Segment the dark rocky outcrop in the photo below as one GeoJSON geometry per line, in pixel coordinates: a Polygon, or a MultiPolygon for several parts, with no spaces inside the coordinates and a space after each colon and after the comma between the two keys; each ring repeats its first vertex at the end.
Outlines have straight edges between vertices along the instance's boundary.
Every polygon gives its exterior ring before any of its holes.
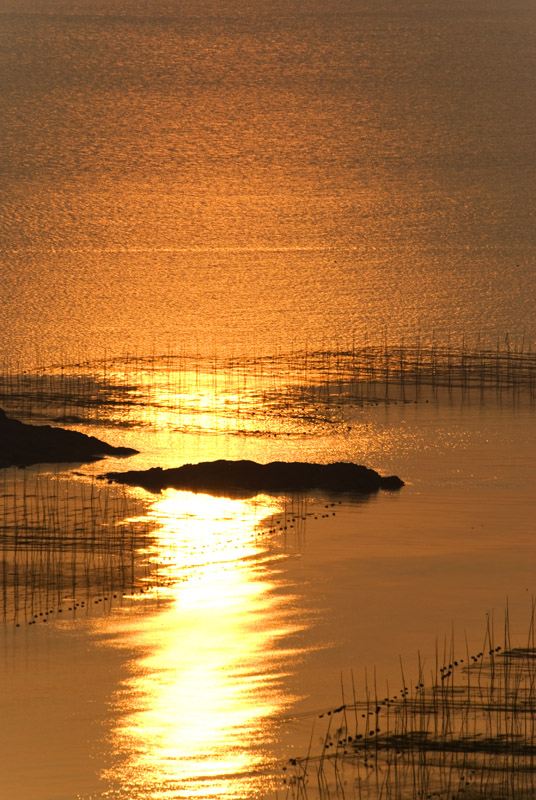
{"type": "Polygon", "coordinates": [[[0,408],[0,468],[12,466],[27,466],[39,463],[85,462],[96,460],[107,455],[120,456],[133,455],[139,451],[123,447],[114,447],[98,439],[79,432],[44,425],[40,426],[28,424],[7,417],[4,411],[0,408]]]}
{"type": "Polygon", "coordinates": [[[321,490],[332,492],[370,493],[381,489],[397,490],[404,485],[402,480],[395,476],[383,477],[373,470],[357,464],[339,462],[326,465],[296,462],[273,462],[265,465],[246,460],[238,461],[217,460],[195,464],[187,464],[178,468],[164,469],[158,467],[140,471],[110,472],[103,476],[112,481],[137,486],[156,492],[168,487],[220,494],[243,494],[250,495],[262,492],[273,493],[288,491],[303,491],[321,490]]]}

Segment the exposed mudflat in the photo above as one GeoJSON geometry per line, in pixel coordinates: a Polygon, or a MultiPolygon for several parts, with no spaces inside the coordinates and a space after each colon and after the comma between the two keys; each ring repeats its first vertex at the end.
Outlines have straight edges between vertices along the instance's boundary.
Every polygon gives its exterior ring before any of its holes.
{"type": "Polygon", "coordinates": [[[404,485],[402,480],[396,476],[382,477],[378,472],[361,465],[343,462],[323,464],[296,462],[274,462],[262,464],[249,460],[217,460],[192,464],[187,464],[177,468],[165,469],[158,467],[145,470],[135,470],[123,472],[108,472],[105,477],[112,481],[145,488],[155,492],[167,488],[185,489],[221,493],[245,492],[251,494],[266,492],[321,490],[332,492],[345,492],[368,493],[383,489],[396,490],[404,485]]]}
{"type": "Polygon", "coordinates": [[[42,426],[27,424],[15,419],[8,418],[4,411],[0,408],[0,468],[15,466],[26,466],[42,463],[84,462],[93,461],[108,455],[121,456],[128,456],[139,452],[131,448],[113,446],[97,438],[75,431],[46,425],[42,426]]]}

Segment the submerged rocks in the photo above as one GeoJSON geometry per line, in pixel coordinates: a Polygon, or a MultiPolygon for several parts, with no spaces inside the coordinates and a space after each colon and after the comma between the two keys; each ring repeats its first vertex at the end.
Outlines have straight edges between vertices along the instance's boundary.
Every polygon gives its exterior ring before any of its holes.
{"type": "Polygon", "coordinates": [[[48,426],[38,426],[24,423],[7,417],[4,411],[0,408],[0,468],[12,466],[27,466],[39,463],[85,462],[96,460],[107,455],[128,456],[139,452],[131,448],[115,447],[94,437],[79,432],[48,426]]]}
{"type": "Polygon", "coordinates": [[[167,488],[185,489],[219,494],[238,493],[254,494],[262,492],[275,493],[290,491],[301,492],[315,490],[338,492],[368,493],[383,489],[397,490],[404,485],[402,480],[396,476],[382,477],[376,471],[357,464],[341,462],[322,464],[295,462],[274,462],[265,464],[244,460],[238,461],[218,460],[185,465],[177,468],[165,469],[158,467],[140,471],[110,472],[103,476],[112,481],[142,487],[154,492],[167,488]]]}

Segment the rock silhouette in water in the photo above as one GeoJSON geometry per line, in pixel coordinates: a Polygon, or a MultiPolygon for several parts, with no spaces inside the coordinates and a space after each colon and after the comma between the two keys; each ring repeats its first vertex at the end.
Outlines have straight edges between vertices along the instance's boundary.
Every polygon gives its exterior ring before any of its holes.
{"type": "Polygon", "coordinates": [[[103,476],[112,481],[142,487],[154,492],[167,488],[186,489],[221,494],[248,493],[321,490],[336,492],[370,493],[382,489],[396,490],[404,485],[402,480],[396,476],[382,477],[376,471],[357,464],[341,462],[322,464],[295,462],[275,462],[263,464],[245,460],[239,461],[219,460],[185,465],[177,468],[165,469],[158,467],[140,471],[110,472],[103,476]]]}
{"type": "Polygon", "coordinates": [[[0,408],[0,468],[12,466],[27,466],[39,463],[83,462],[96,460],[107,455],[122,456],[132,455],[139,452],[131,448],[115,447],[94,437],[78,432],[46,425],[40,426],[23,423],[15,419],[8,418],[4,411],[0,408]]]}

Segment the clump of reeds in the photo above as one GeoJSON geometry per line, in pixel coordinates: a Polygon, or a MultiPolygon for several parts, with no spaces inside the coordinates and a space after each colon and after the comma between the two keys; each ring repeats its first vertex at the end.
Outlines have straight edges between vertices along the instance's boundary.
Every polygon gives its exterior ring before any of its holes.
{"type": "Polygon", "coordinates": [[[195,430],[201,410],[206,426],[208,417],[212,417],[214,428],[232,433],[262,434],[266,432],[266,419],[299,422],[302,427],[321,421],[329,421],[332,410],[339,405],[396,400],[408,401],[426,397],[438,398],[446,392],[449,398],[507,398],[534,403],[536,396],[536,355],[524,341],[515,346],[507,336],[490,347],[479,339],[471,347],[463,337],[459,343],[416,340],[412,343],[355,344],[328,350],[296,350],[265,356],[206,356],[182,352],[143,356],[128,353],[122,357],[48,366],[28,372],[12,365],[0,369],[0,407],[25,418],[40,417],[59,422],[110,425],[160,425],[164,416],[168,425],[178,430],[195,430]]]}
{"type": "Polygon", "coordinates": [[[488,625],[481,650],[455,657],[452,646],[440,657],[436,649],[436,662],[429,679],[425,678],[423,666],[419,663],[417,683],[407,686],[402,669],[402,688],[395,694],[381,696],[376,688],[365,687],[363,700],[357,699],[352,676],[352,698],[343,698],[342,704],[321,713],[329,720],[321,751],[290,759],[284,770],[287,795],[294,798],[343,798],[348,796],[372,800],[387,798],[394,800],[527,800],[536,796],[536,653],[533,610],[527,643],[521,647],[511,647],[508,618],[506,614],[503,645],[497,645],[492,626],[488,625]]]}
{"type": "Polygon", "coordinates": [[[0,538],[1,580],[0,617],[4,622],[27,623],[92,602],[99,602],[142,586],[149,568],[138,556],[150,533],[149,526],[134,518],[135,505],[131,497],[117,487],[110,487],[92,480],[67,480],[59,474],[23,470],[5,469],[0,471],[0,538]]]}

